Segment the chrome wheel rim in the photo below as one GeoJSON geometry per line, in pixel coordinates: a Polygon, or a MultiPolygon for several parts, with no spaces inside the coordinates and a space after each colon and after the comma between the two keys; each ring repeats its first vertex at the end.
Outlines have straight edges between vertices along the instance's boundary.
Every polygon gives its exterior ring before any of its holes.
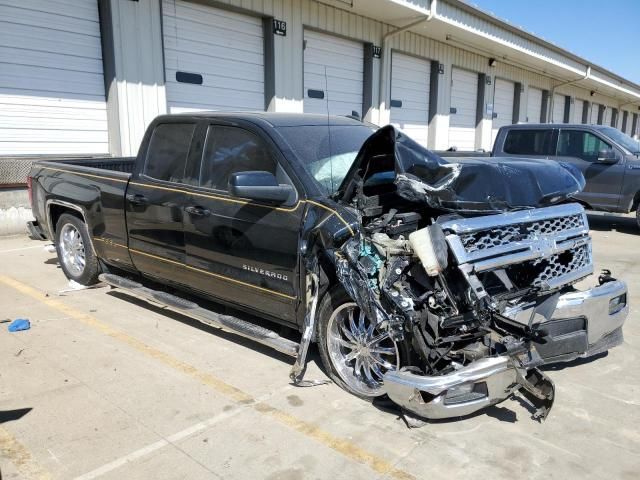
{"type": "Polygon", "coordinates": [[[388,332],[382,331],[366,317],[360,308],[354,303],[346,303],[337,308],[332,314],[328,322],[327,337],[328,353],[333,366],[340,377],[348,387],[362,396],[373,397],[382,395],[383,375],[390,370],[395,370],[399,368],[399,355],[397,345],[390,337],[388,332]]]}
{"type": "Polygon", "coordinates": [[[71,224],[65,224],[62,228],[60,235],[60,246],[61,260],[68,272],[75,276],[80,276],[84,271],[86,263],[85,250],[81,235],[77,228],[71,224]]]}

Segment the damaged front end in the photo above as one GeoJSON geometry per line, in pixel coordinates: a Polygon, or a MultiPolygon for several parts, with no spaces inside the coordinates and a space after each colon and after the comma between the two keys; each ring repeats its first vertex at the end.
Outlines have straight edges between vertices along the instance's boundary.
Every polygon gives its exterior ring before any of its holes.
{"type": "Polygon", "coordinates": [[[407,411],[424,418],[435,419],[463,416],[498,403],[518,391],[535,410],[534,417],[545,419],[553,403],[554,383],[537,368],[545,364],[594,355],[622,342],[621,328],[628,313],[626,285],[607,274],[600,276],[600,285],[580,292],[573,285],[593,273],[591,245],[586,215],[580,205],[566,202],[584,186],[584,179],[572,169],[553,162],[509,165],[489,160],[448,164],[391,127],[384,127],[366,142],[337,196],[358,214],[359,227],[340,247],[330,250],[338,280],[369,321],[370,329],[384,332],[401,351],[399,366],[377,360],[369,344],[361,342],[361,348],[376,368],[367,371],[354,355],[353,373],[407,411]]]}

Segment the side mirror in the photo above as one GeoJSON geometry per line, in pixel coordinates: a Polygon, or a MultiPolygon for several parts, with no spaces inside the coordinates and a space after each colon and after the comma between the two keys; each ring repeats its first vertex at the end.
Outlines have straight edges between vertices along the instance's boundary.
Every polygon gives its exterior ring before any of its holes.
{"type": "Polygon", "coordinates": [[[614,164],[618,162],[618,158],[614,149],[603,149],[598,152],[597,162],[605,164],[614,164]]]}
{"type": "Polygon", "coordinates": [[[277,203],[282,203],[289,199],[293,191],[293,186],[286,184],[278,184],[276,177],[271,172],[261,171],[247,171],[233,173],[229,179],[228,188],[229,193],[234,196],[253,200],[277,203]]]}

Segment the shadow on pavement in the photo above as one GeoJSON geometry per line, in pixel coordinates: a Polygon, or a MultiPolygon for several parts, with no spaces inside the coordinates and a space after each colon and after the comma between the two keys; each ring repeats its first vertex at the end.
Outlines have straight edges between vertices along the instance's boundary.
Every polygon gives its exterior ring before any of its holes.
{"type": "Polygon", "coordinates": [[[546,371],[560,371],[569,368],[587,364],[605,357],[608,356],[609,351],[606,351],[587,358],[578,358],[574,360],[562,363],[547,365],[540,367],[541,370],[546,371]]]}
{"type": "Polygon", "coordinates": [[[519,402],[518,408],[522,407],[532,415],[536,409],[516,394],[498,405],[491,406],[465,416],[455,417],[443,419],[423,419],[411,416],[413,414],[404,413],[401,407],[391,401],[389,398],[381,397],[374,399],[372,403],[374,407],[383,412],[395,415],[399,418],[403,419],[409,428],[414,428],[424,426],[431,424],[444,424],[453,423],[485,415],[503,422],[510,423],[515,423],[518,421],[517,412],[508,407],[507,402],[519,402]]]}
{"type": "MultiPolygon", "coordinates": [[[[210,326],[192,318],[165,308],[160,307],[121,292],[116,289],[108,292],[106,294],[169,318],[207,333],[212,334],[241,345],[286,363],[292,363],[295,359],[252,340],[216,327],[210,326]]],[[[262,322],[254,321],[254,323],[273,329],[274,325],[263,320],[262,322]]],[[[219,309],[213,311],[217,313],[224,313],[224,306],[219,309]]],[[[288,337],[287,332],[277,332],[283,336],[288,337]]],[[[211,307],[208,305],[204,306],[200,300],[201,305],[206,308],[211,307]]]]}
{"type": "Polygon", "coordinates": [[[0,411],[0,424],[12,421],[18,420],[30,412],[33,408],[22,408],[20,409],[0,411]]]}

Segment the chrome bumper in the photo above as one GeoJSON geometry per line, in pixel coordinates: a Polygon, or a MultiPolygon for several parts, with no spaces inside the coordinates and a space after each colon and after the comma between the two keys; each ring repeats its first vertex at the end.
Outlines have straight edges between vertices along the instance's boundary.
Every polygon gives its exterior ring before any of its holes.
{"type": "Polygon", "coordinates": [[[584,317],[587,322],[587,334],[589,349],[586,353],[592,355],[599,352],[593,350],[611,334],[619,330],[627,318],[629,311],[627,285],[622,281],[616,280],[582,291],[571,292],[561,296],[550,321],[569,318],[584,317]],[[618,309],[610,311],[611,303],[616,299],[624,299],[624,305],[620,304],[618,309]]]}
{"type": "MultiPolygon", "coordinates": [[[[511,357],[502,356],[481,359],[447,375],[437,376],[423,376],[406,370],[386,372],[383,381],[385,391],[391,400],[406,410],[423,418],[438,419],[465,416],[487,407],[501,402],[522,387],[528,390],[528,382],[524,379],[527,373],[522,367],[517,367],[511,357]]],[[[621,328],[628,314],[629,307],[626,301],[610,311],[612,300],[626,298],[627,290],[626,283],[619,281],[611,281],[585,291],[572,292],[561,296],[550,321],[574,318],[586,318],[588,348],[562,358],[566,360],[578,357],[587,357],[599,353],[622,343],[621,328]]],[[[552,358],[546,363],[553,363],[552,358]]]]}
{"type": "Polygon", "coordinates": [[[492,357],[481,359],[448,375],[438,376],[421,376],[408,371],[389,371],[384,376],[384,388],[390,399],[404,409],[424,418],[440,419],[467,415],[489,406],[500,403],[521,387],[518,383],[518,373],[510,357],[492,357]],[[468,391],[460,392],[461,387],[468,391]]]}

